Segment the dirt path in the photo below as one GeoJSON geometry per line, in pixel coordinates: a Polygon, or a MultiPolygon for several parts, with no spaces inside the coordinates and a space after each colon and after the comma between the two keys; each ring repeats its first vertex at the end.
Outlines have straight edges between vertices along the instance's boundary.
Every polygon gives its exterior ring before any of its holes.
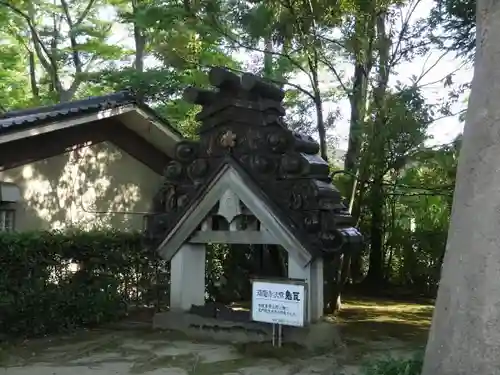
{"type": "Polygon", "coordinates": [[[0,374],[13,375],[71,375],[75,373],[79,375],[143,374],[150,375],[315,375],[319,374],[338,375],[358,375],[361,356],[359,351],[386,353],[388,349],[399,350],[404,354],[407,349],[402,343],[395,342],[369,346],[356,346],[356,350],[346,349],[333,353],[311,356],[296,348],[285,348],[273,350],[269,347],[240,347],[228,345],[187,341],[167,332],[129,331],[90,331],[55,339],[35,340],[21,344],[3,351],[0,374]]]}

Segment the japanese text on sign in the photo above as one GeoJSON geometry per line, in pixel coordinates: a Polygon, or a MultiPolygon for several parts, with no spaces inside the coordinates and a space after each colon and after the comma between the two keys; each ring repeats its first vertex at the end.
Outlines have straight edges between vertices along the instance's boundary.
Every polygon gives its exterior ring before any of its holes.
{"type": "Polygon", "coordinates": [[[252,319],[255,321],[285,325],[296,326],[304,326],[305,304],[305,284],[293,283],[255,280],[252,285],[252,319]]]}

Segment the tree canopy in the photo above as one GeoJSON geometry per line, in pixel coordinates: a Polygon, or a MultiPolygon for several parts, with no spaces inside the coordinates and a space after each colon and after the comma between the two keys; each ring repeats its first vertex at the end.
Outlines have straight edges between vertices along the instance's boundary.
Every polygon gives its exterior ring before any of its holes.
{"type": "Polygon", "coordinates": [[[206,86],[208,68],[220,65],[239,71],[252,71],[286,89],[287,122],[289,126],[312,135],[320,142],[322,156],[330,161],[333,176],[366,238],[366,247],[362,253],[349,259],[337,259],[343,271],[333,278],[338,285],[365,283],[380,289],[383,284],[402,287],[411,292],[432,295],[436,292],[446,240],[460,139],[441,145],[430,145],[430,128],[440,118],[457,116],[448,109],[467,93],[467,87],[457,87],[452,80],[453,72],[443,72],[443,78],[436,83],[446,99],[434,102],[426,96],[424,78],[432,69],[423,64],[434,52],[449,54],[465,61],[473,54],[475,43],[475,0],[435,0],[433,10],[425,17],[418,16],[423,0],[314,0],[308,1],[170,0],[70,0],[40,1],[11,0],[0,3],[0,112],[59,102],[126,89],[131,90],[175,125],[187,137],[196,137],[195,108],[182,100],[182,90],[191,85],[206,86]],[[338,126],[343,120],[348,126],[345,158],[334,158],[338,126]],[[416,61],[422,61],[422,73],[407,79],[400,79],[400,71],[416,61]],[[340,103],[347,102],[348,111],[342,116],[340,103]]]}

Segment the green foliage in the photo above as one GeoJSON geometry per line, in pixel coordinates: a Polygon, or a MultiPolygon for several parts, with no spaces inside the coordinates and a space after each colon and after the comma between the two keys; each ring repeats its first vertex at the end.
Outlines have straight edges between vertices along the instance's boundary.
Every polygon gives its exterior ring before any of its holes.
{"type": "Polygon", "coordinates": [[[0,62],[0,113],[6,111],[26,107],[35,103],[31,103],[29,99],[29,81],[26,74],[22,74],[22,70],[25,69],[25,62],[20,53],[21,49],[18,45],[14,44],[9,45],[3,44],[0,62]]]}
{"type": "Polygon", "coordinates": [[[158,279],[158,268],[162,264],[152,255],[143,250],[141,235],[134,233],[96,232],[76,232],[72,233],[52,232],[30,232],[26,233],[1,233],[0,238],[0,248],[2,252],[0,259],[0,333],[16,336],[30,336],[50,333],[117,320],[125,315],[130,305],[158,303],[159,299],[166,297],[165,290],[158,285],[167,285],[158,279]]]}
{"type": "Polygon", "coordinates": [[[236,301],[248,301],[251,297],[251,288],[250,279],[259,273],[259,259],[257,255],[261,250],[262,246],[229,245],[214,244],[209,247],[207,254],[207,265],[206,269],[207,273],[206,288],[209,299],[214,301],[228,303],[236,301]]]}
{"type": "MultiPolygon", "coordinates": [[[[209,1],[97,0],[87,4],[73,0],[28,2],[24,0],[0,1],[0,112],[122,90],[132,90],[188,138],[196,138],[198,126],[195,116],[198,108],[182,100],[181,93],[188,86],[206,87],[208,67],[219,65],[256,72],[283,85],[288,90],[285,100],[288,127],[316,137],[322,125],[326,134],[320,138],[326,151],[333,149],[332,130],[340,116],[331,104],[349,97],[351,106],[351,133],[358,141],[355,164],[359,177],[336,173],[335,182],[345,197],[351,198],[353,179],[358,178],[353,210],[369,245],[375,237],[369,232],[373,215],[381,222],[382,247],[380,251],[386,281],[422,292],[434,294],[438,282],[448,226],[456,165],[456,149],[444,147],[433,150],[424,147],[429,127],[437,113],[448,117],[451,106],[466,87],[454,92],[434,106],[427,103],[419,86],[423,77],[415,77],[410,85],[392,84],[399,66],[427,53],[431,44],[461,54],[472,53],[475,37],[475,0],[438,0],[430,18],[423,21],[409,11],[419,0],[353,0],[300,2],[220,0],[209,1]],[[389,84],[385,89],[376,74],[386,70],[389,84]],[[346,63],[361,67],[350,78],[346,63]],[[388,59],[380,59],[382,46],[387,46],[388,59]],[[376,178],[381,195],[375,198],[373,186],[376,178]],[[334,82],[322,82],[326,76],[334,82]],[[69,7],[67,15],[63,3],[69,7]]],[[[236,299],[247,294],[247,286],[231,278],[246,277],[258,269],[246,250],[228,252],[226,248],[215,248],[206,289],[212,299],[224,294],[236,299]],[[218,280],[223,276],[227,281],[224,286],[218,280]]],[[[369,266],[364,258],[357,264],[365,271],[369,266]]],[[[453,85],[450,73],[446,85],[453,85]]]]}
{"type": "Polygon", "coordinates": [[[395,206],[397,215],[394,219],[394,223],[388,238],[388,248],[394,251],[393,263],[391,267],[391,279],[400,283],[411,286],[420,292],[433,295],[436,291],[440,275],[441,265],[444,254],[451,211],[452,199],[459,149],[459,141],[450,145],[444,146],[435,150],[424,149],[413,156],[413,161],[404,171],[397,182],[398,186],[394,191],[395,206]]]}
{"type": "Polygon", "coordinates": [[[422,370],[423,360],[423,356],[420,352],[413,357],[413,358],[404,360],[389,358],[391,359],[380,360],[365,367],[361,375],[420,375],[422,370]]]}
{"type": "Polygon", "coordinates": [[[476,36],[476,0],[435,0],[436,5],[432,11],[429,21],[433,28],[444,30],[432,36],[437,43],[440,48],[447,49],[454,52],[458,55],[462,55],[472,59],[475,50],[476,36]]]}

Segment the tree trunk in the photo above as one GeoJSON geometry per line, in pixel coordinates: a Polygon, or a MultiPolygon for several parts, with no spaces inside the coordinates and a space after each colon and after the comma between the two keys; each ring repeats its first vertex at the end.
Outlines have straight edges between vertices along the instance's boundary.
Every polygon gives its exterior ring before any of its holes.
{"type": "Polygon", "coordinates": [[[364,252],[360,251],[358,253],[351,255],[350,259],[349,270],[350,277],[352,281],[353,284],[357,284],[357,283],[361,282],[364,276],[363,269],[363,253],[364,252]]]}
{"type": "MultiPolygon", "coordinates": [[[[137,73],[144,73],[144,61],[146,46],[146,36],[144,31],[137,22],[136,18],[138,14],[139,10],[140,4],[138,0],[132,0],[132,11],[134,19],[133,24],[133,31],[135,47],[134,67],[137,73]]],[[[145,92],[141,91],[136,94],[137,100],[142,103],[145,99],[145,92]]]]}
{"type": "Polygon", "coordinates": [[[373,180],[370,190],[370,197],[369,206],[371,214],[370,235],[370,248],[369,269],[366,280],[369,287],[377,287],[383,281],[384,247],[383,241],[384,229],[384,217],[385,193],[383,184],[384,180],[384,170],[386,169],[385,154],[385,135],[384,128],[386,125],[387,107],[386,98],[387,86],[389,78],[389,55],[391,43],[386,31],[386,20],[387,14],[381,11],[377,16],[376,23],[377,27],[378,57],[378,82],[373,94],[373,103],[376,117],[374,122],[370,141],[369,154],[371,157],[373,180]]]}
{"type": "MultiPolygon", "coordinates": [[[[366,110],[367,82],[367,74],[364,63],[358,62],[355,67],[354,76],[353,91],[350,98],[351,111],[348,148],[345,157],[344,169],[355,175],[357,171],[358,161],[361,145],[364,118],[366,110]]],[[[352,195],[355,195],[355,181],[353,181],[352,195]]]]}
{"type": "Polygon", "coordinates": [[[358,15],[355,21],[355,32],[357,36],[353,55],[355,68],[354,70],[352,91],[349,96],[351,108],[349,136],[348,146],[345,157],[344,169],[358,178],[353,178],[350,188],[351,193],[350,198],[349,210],[352,214],[356,196],[359,186],[359,172],[364,120],[365,121],[368,90],[368,82],[373,64],[373,48],[375,37],[375,10],[373,3],[367,2],[363,6],[367,8],[358,15]]]}
{"type": "Polygon", "coordinates": [[[265,45],[264,59],[263,76],[265,78],[273,78],[273,44],[272,39],[270,34],[264,41],[265,45]]]}
{"type": "Polygon", "coordinates": [[[371,221],[370,224],[370,243],[369,270],[366,279],[368,285],[375,287],[379,286],[384,280],[384,270],[383,235],[384,233],[383,228],[384,216],[383,212],[384,208],[383,201],[384,196],[382,182],[382,178],[379,176],[374,179],[371,191],[370,200],[371,221]]]}
{"type": "Polygon", "coordinates": [[[40,94],[38,86],[38,84],[36,76],[36,64],[35,55],[33,51],[28,50],[29,64],[29,70],[31,91],[34,98],[38,99],[40,98],[40,94]]]}
{"type": "Polygon", "coordinates": [[[342,271],[344,262],[343,255],[339,253],[335,255],[331,267],[332,267],[331,286],[329,289],[330,290],[327,297],[326,312],[329,314],[338,312],[341,308],[341,304],[342,280],[342,271]]]}
{"type": "Polygon", "coordinates": [[[328,161],[326,130],[322,109],[322,101],[321,94],[319,90],[319,81],[317,72],[313,72],[313,80],[316,86],[313,88],[315,97],[314,102],[316,112],[317,120],[317,128],[319,137],[320,149],[320,154],[322,158],[326,161],[328,161]]]}
{"type": "Polygon", "coordinates": [[[333,279],[332,284],[329,295],[327,300],[326,313],[336,313],[340,311],[342,306],[341,297],[350,274],[349,270],[350,264],[350,256],[346,254],[339,254],[341,253],[335,255],[333,262],[333,279]]]}
{"type": "MultiPolygon", "coordinates": [[[[351,255],[350,264],[350,276],[354,283],[361,282],[364,276],[363,267],[364,264],[363,259],[364,251],[360,251],[356,253],[351,255]]],[[[361,217],[361,209],[364,203],[366,191],[366,185],[364,182],[358,181],[356,190],[357,194],[357,199],[353,203],[351,214],[357,226],[359,225],[361,217]]],[[[365,160],[360,167],[358,175],[360,180],[366,179],[367,173],[366,162],[365,160]]]]}
{"type": "Polygon", "coordinates": [[[500,202],[499,190],[500,172],[500,107],[497,102],[500,94],[500,5],[498,0],[477,0],[477,45],[475,69],[458,167],[452,214],[442,274],[432,326],[427,346],[422,375],[500,375],[500,327],[499,323],[500,311],[499,301],[500,291],[500,202]]]}
{"type": "MultiPolygon", "coordinates": [[[[356,17],[355,30],[358,37],[354,55],[355,65],[352,93],[350,97],[351,112],[348,148],[346,154],[344,168],[355,176],[350,187],[350,196],[349,211],[358,226],[366,186],[364,181],[367,177],[368,166],[362,164],[361,153],[368,92],[368,82],[373,67],[374,53],[376,9],[373,2],[364,2],[364,10],[356,17]]],[[[348,265],[350,278],[354,283],[363,280],[363,251],[350,255],[348,265]]]]}

